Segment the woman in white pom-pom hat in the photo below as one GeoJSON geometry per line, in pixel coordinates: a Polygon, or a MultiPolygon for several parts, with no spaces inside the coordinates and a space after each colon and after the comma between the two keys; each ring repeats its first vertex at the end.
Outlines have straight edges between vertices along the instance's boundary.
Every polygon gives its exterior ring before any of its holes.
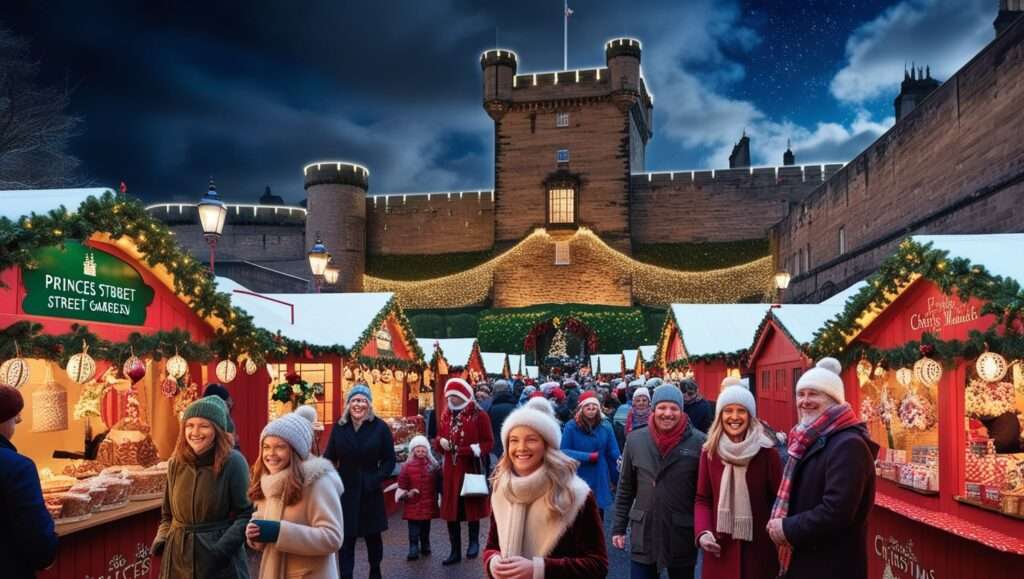
{"type": "Polygon", "coordinates": [[[483,457],[487,457],[493,447],[493,432],[488,414],[480,410],[475,403],[472,389],[466,381],[460,378],[451,378],[446,384],[444,391],[447,408],[441,416],[437,437],[434,442],[434,448],[442,457],[442,489],[441,518],[447,522],[451,551],[442,564],[450,565],[461,561],[461,521],[468,521],[468,542],[466,558],[473,559],[479,555],[479,539],[480,519],[486,518],[490,513],[488,497],[484,496],[460,496],[466,473],[485,474],[482,464],[483,457]]]}
{"type": "Polygon", "coordinates": [[[799,378],[796,389],[799,423],[791,430],[788,440],[788,457],[767,528],[769,535],[778,548],[780,571],[792,579],[830,577],[838,579],[859,579],[867,577],[867,519],[874,502],[875,485],[874,462],[879,447],[869,437],[866,427],[845,399],[840,363],[832,358],[824,358],[799,378]]]}
{"type": "Polygon", "coordinates": [[[502,427],[501,434],[506,451],[492,474],[491,523],[484,555],[485,575],[494,579],[553,577],[568,579],[592,579],[606,576],[609,570],[603,527],[595,499],[586,482],[576,476],[576,462],[559,450],[562,436],[560,427],[547,401],[537,397],[509,415],[502,427]]]}

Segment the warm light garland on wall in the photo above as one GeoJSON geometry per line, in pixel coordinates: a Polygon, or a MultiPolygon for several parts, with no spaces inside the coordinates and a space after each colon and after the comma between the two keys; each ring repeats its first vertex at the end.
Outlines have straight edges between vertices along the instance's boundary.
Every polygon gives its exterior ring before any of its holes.
{"type": "MultiPolygon", "coordinates": [[[[648,304],[689,303],[734,303],[754,295],[771,294],[774,270],[770,256],[734,267],[698,272],[677,271],[640,262],[610,247],[588,228],[582,227],[570,239],[574,252],[589,252],[602,270],[607,271],[609,276],[629,276],[632,281],[632,294],[637,301],[648,304]]],[[[448,308],[464,307],[484,303],[491,292],[495,271],[500,267],[537,251],[538,244],[553,245],[552,236],[544,229],[538,228],[514,247],[486,262],[463,272],[427,280],[403,281],[364,276],[364,289],[369,292],[395,292],[404,307],[410,309],[448,308]]]]}

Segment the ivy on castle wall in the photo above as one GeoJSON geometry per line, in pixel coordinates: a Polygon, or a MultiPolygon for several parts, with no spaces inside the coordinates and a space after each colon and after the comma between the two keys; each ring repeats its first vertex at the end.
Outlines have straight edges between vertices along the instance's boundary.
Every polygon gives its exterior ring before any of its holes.
{"type": "Polygon", "coordinates": [[[478,339],[482,350],[509,353],[523,353],[523,342],[532,329],[539,323],[557,317],[561,319],[574,318],[585,324],[596,334],[600,352],[613,353],[635,348],[645,340],[646,328],[644,316],[639,308],[582,305],[578,304],[548,304],[525,308],[484,310],[480,315],[478,339]]]}
{"type": "Polygon", "coordinates": [[[678,243],[634,244],[632,253],[634,258],[645,263],[679,271],[708,271],[745,264],[769,255],[769,244],[767,239],[751,239],[738,241],[698,243],[694,242],[678,243]]]}

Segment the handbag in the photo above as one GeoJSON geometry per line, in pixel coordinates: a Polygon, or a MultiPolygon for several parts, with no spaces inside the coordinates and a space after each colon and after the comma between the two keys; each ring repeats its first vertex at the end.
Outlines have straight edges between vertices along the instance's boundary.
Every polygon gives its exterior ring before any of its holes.
{"type": "Polygon", "coordinates": [[[477,458],[480,474],[468,473],[465,474],[460,494],[463,497],[485,497],[489,495],[489,491],[487,483],[486,475],[481,473],[484,472],[482,460],[477,458]]]}

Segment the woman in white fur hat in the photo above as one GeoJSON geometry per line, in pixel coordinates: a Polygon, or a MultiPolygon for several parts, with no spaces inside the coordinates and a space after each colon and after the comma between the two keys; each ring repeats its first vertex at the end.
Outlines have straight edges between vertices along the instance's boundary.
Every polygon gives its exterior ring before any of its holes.
{"type": "Polygon", "coordinates": [[[250,547],[262,552],[259,574],[260,579],[273,579],[296,576],[323,579],[335,579],[339,574],[337,554],[342,545],[344,533],[340,498],[345,489],[332,463],[310,453],[314,434],[315,410],[304,407],[269,423],[262,432],[260,458],[252,467],[252,482],[248,493],[256,508],[246,530],[246,539],[250,547]]]}
{"type": "Polygon", "coordinates": [[[485,576],[495,579],[529,579],[547,577],[594,579],[608,575],[608,563],[603,526],[593,494],[586,483],[576,475],[576,462],[560,451],[561,430],[546,400],[537,398],[510,414],[502,426],[501,435],[506,451],[492,474],[491,523],[484,554],[485,576]]]}
{"type": "Polygon", "coordinates": [[[754,395],[734,378],[732,382],[723,382],[724,387],[717,400],[717,411],[701,454],[694,516],[696,541],[705,554],[702,575],[702,579],[773,579],[778,573],[775,547],[767,532],[766,527],[782,474],[782,464],[773,437],[757,418],[754,395]]]}

